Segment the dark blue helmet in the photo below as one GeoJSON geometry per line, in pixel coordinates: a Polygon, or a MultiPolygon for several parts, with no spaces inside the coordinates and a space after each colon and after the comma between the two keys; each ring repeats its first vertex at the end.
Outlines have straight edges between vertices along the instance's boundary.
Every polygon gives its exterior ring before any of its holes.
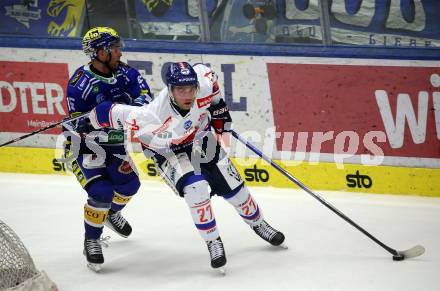
{"type": "Polygon", "coordinates": [[[172,63],[169,67],[166,73],[166,81],[168,87],[181,86],[198,86],[197,74],[191,65],[186,62],[179,62],[177,63],[172,63]]]}

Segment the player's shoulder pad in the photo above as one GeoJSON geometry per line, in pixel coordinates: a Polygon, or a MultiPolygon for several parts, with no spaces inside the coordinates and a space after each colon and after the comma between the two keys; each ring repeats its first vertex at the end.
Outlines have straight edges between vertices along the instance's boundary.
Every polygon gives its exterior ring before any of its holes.
{"type": "Polygon", "coordinates": [[[70,79],[68,83],[68,87],[73,88],[75,88],[81,91],[86,87],[92,77],[90,73],[86,69],[85,71],[84,66],[82,66],[76,70],[70,79]]]}
{"type": "Polygon", "coordinates": [[[137,69],[133,67],[128,65],[128,64],[121,62],[118,68],[121,73],[126,76],[130,78],[137,78],[140,74],[140,73],[137,69]]]}
{"type": "Polygon", "coordinates": [[[130,68],[131,67],[126,64],[121,62],[120,63],[118,67],[117,72],[118,72],[123,75],[127,75],[128,72],[130,68]]]}
{"type": "Polygon", "coordinates": [[[168,87],[164,87],[157,95],[158,96],[155,96],[153,101],[159,100],[163,99],[168,100],[169,96],[169,91],[168,87]]]}
{"type": "Polygon", "coordinates": [[[121,61],[120,60],[119,67],[121,69],[127,69],[127,70],[131,68],[133,68],[126,63],[121,61]]]}
{"type": "Polygon", "coordinates": [[[214,70],[210,67],[206,65],[201,63],[198,63],[193,66],[193,67],[196,72],[197,73],[199,78],[206,78],[210,80],[210,81],[214,83],[218,81],[218,79],[217,75],[214,70]]]}
{"type": "Polygon", "coordinates": [[[200,74],[208,73],[212,71],[210,67],[202,63],[197,63],[193,65],[193,68],[197,74],[198,74],[202,73],[200,74]]]}
{"type": "Polygon", "coordinates": [[[218,77],[216,73],[209,67],[203,64],[199,63],[193,66],[193,67],[196,72],[198,76],[198,79],[201,91],[205,91],[202,93],[214,94],[218,92],[219,92],[218,79],[218,77]]]}

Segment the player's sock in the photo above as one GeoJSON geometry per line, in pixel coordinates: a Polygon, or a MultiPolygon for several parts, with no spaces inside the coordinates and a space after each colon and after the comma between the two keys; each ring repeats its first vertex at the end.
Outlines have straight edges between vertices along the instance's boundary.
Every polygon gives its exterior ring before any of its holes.
{"type": "Polygon", "coordinates": [[[251,195],[248,190],[246,186],[241,186],[237,189],[236,189],[230,193],[222,196],[224,199],[234,206],[234,207],[238,213],[243,219],[246,223],[253,227],[260,224],[263,219],[263,215],[258,206],[258,205],[251,195]]]}
{"type": "Polygon", "coordinates": [[[108,203],[104,203],[98,202],[92,199],[88,199],[87,203],[84,206],[84,217],[85,233],[85,237],[92,239],[100,239],[103,229],[104,223],[106,221],[110,204],[108,203]]]}
{"type": "Polygon", "coordinates": [[[200,234],[202,238],[206,241],[211,241],[216,239],[219,235],[217,228],[215,217],[214,213],[211,206],[208,183],[204,180],[196,180],[194,183],[195,177],[192,182],[187,185],[183,188],[184,198],[190,210],[194,223],[200,234]]]}
{"type": "Polygon", "coordinates": [[[130,195],[123,195],[115,191],[114,190],[114,194],[111,206],[111,208],[114,212],[121,211],[130,201],[133,196],[134,195],[128,196],[130,195]]]}

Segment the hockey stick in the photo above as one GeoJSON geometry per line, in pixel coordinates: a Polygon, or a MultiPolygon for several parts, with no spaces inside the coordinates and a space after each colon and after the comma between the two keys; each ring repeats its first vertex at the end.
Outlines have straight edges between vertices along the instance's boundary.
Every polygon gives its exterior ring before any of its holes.
{"type": "Polygon", "coordinates": [[[398,251],[388,246],[379,240],[356,223],[339,210],[324,199],[320,196],[312,191],[293,176],[287,172],[283,169],[271,159],[268,157],[233,130],[231,130],[232,135],[238,140],[248,147],[251,150],[267,162],[290,180],[300,187],[303,190],[315,198],[325,206],[335,213],[347,222],[356,228],[379,245],[393,255],[393,260],[398,261],[419,256],[425,252],[425,248],[421,245],[417,245],[409,249],[402,251],[398,251]]]}
{"type": "Polygon", "coordinates": [[[86,116],[91,112],[87,112],[74,117],[69,117],[48,126],[44,127],[32,132],[21,136],[9,141],[2,144],[0,144],[0,147],[2,147],[16,142],[39,133],[55,127],[61,124],[73,121],[81,118],[86,116]]]}

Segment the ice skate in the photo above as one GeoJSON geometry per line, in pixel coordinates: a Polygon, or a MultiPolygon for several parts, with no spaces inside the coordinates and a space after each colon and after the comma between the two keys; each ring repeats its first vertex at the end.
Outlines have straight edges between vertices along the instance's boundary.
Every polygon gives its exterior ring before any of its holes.
{"type": "Polygon", "coordinates": [[[95,272],[99,272],[101,269],[104,262],[104,259],[102,251],[102,246],[108,247],[107,241],[111,237],[107,237],[103,239],[85,239],[84,242],[84,249],[83,253],[86,257],[87,261],[87,267],[91,269],[91,270],[95,272]]]}
{"type": "Polygon", "coordinates": [[[207,241],[207,246],[210,254],[211,262],[211,267],[218,270],[222,275],[225,275],[226,271],[225,266],[227,260],[226,259],[225,253],[222,241],[220,237],[219,237],[215,240],[211,241],[207,241]]]}
{"type": "Polygon", "coordinates": [[[106,220],[105,225],[123,237],[126,238],[131,234],[132,230],[132,228],[126,219],[122,216],[120,211],[114,212],[114,211],[110,209],[106,220]]]}
{"type": "Polygon", "coordinates": [[[104,264],[104,259],[102,251],[102,247],[100,241],[95,239],[85,239],[84,242],[84,252],[83,252],[86,257],[87,261],[87,267],[96,272],[100,272],[103,262],[104,264]]]}
{"type": "Polygon", "coordinates": [[[284,234],[270,226],[264,219],[258,226],[256,226],[252,227],[256,234],[258,235],[273,246],[278,246],[287,249],[288,247],[284,243],[285,238],[284,234]]]}

